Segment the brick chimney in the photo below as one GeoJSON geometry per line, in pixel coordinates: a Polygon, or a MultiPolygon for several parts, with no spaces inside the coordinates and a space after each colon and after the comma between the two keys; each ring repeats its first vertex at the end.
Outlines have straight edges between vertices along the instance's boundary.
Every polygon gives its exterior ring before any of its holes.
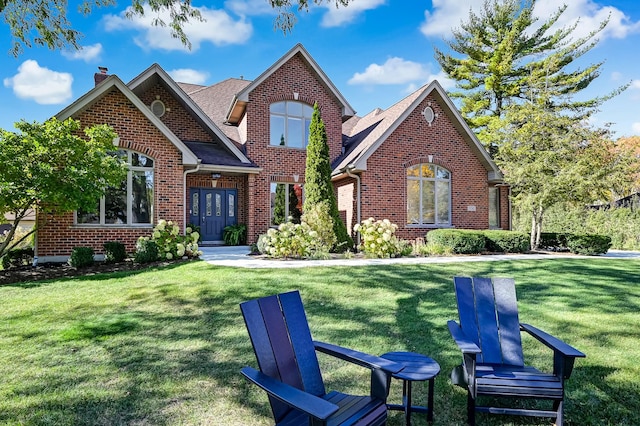
{"type": "Polygon", "coordinates": [[[98,67],[100,72],[94,74],[94,78],[95,86],[97,86],[109,76],[107,73],[108,69],[109,68],[103,67],[98,67]]]}

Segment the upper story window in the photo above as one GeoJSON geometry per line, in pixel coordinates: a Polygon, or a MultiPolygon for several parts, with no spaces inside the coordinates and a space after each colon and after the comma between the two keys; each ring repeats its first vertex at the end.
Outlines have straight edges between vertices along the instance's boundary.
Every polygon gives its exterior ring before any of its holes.
{"type": "Polygon", "coordinates": [[[306,104],[295,101],[282,101],[270,104],[270,145],[279,146],[281,145],[293,148],[304,148],[307,146],[309,137],[309,128],[313,112],[313,108],[306,104]]]}
{"type": "Polygon", "coordinates": [[[425,163],[412,166],[407,169],[407,223],[418,225],[451,225],[451,173],[445,168],[433,164],[425,163]]]}
{"type": "Polygon", "coordinates": [[[153,220],[154,178],[154,160],[136,152],[125,150],[119,150],[113,154],[126,160],[129,169],[125,180],[117,187],[109,188],[101,199],[96,202],[96,208],[91,212],[79,210],[76,213],[76,223],[86,225],[128,225],[151,224],[153,220]]]}

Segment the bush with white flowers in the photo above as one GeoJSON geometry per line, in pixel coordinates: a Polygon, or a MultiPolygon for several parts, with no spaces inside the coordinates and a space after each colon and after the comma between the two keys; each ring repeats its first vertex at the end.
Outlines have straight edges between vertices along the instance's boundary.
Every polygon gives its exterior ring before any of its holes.
{"type": "Polygon", "coordinates": [[[139,238],[139,243],[150,240],[156,244],[158,249],[158,259],[169,260],[180,259],[184,257],[193,258],[199,257],[202,253],[198,248],[199,233],[195,231],[190,227],[185,228],[185,235],[180,235],[180,227],[171,221],[161,219],[153,229],[151,237],[144,236],[139,238]]]}
{"type": "Polygon", "coordinates": [[[373,218],[369,218],[354,226],[354,231],[360,233],[361,237],[361,241],[358,247],[367,257],[380,258],[387,258],[396,257],[402,255],[406,244],[394,235],[398,225],[391,223],[388,219],[380,220],[376,220],[373,218]]]}

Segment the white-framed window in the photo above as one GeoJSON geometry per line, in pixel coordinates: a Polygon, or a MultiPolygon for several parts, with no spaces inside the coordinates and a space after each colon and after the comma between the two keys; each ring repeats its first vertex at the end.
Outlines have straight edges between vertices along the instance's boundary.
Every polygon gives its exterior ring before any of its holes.
{"type": "Polygon", "coordinates": [[[309,128],[313,111],[313,107],[301,102],[295,101],[282,101],[270,104],[270,145],[277,146],[285,146],[293,148],[304,148],[307,146],[309,137],[309,128]]]}
{"type": "Polygon", "coordinates": [[[154,160],[144,155],[129,150],[119,150],[113,154],[125,160],[129,167],[126,179],[117,187],[109,188],[104,196],[96,203],[96,209],[90,212],[80,210],[76,211],[76,224],[85,225],[129,225],[152,224],[153,220],[154,178],[154,160]]]}
{"type": "Polygon", "coordinates": [[[499,187],[492,186],[494,187],[489,187],[489,228],[501,228],[500,217],[500,191],[499,187]]]}
{"type": "Polygon", "coordinates": [[[302,215],[303,195],[303,184],[281,183],[271,183],[270,188],[271,210],[271,225],[275,226],[288,221],[290,217],[292,222],[299,223],[302,215]]]}
{"type": "Polygon", "coordinates": [[[412,225],[442,226],[451,225],[451,174],[447,169],[434,164],[424,163],[412,166],[407,169],[407,224],[412,225]]]}

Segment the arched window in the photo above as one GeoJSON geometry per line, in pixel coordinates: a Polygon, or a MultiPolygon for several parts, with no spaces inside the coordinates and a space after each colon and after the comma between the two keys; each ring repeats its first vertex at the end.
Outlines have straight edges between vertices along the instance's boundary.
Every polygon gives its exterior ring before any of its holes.
{"type": "Polygon", "coordinates": [[[309,127],[313,110],[312,106],[296,101],[283,101],[270,104],[270,145],[279,146],[281,145],[293,148],[304,148],[308,145],[309,131],[309,127]]]}
{"type": "Polygon", "coordinates": [[[77,210],[76,215],[76,223],[84,225],[128,225],[149,224],[153,223],[154,175],[154,160],[136,152],[125,150],[120,150],[113,154],[128,162],[129,168],[126,179],[117,187],[109,188],[104,196],[97,202],[95,211],[87,211],[77,210]]]}
{"type": "Polygon", "coordinates": [[[445,168],[433,164],[425,163],[412,166],[407,169],[407,223],[415,225],[451,225],[451,173],[445,168]]]}

